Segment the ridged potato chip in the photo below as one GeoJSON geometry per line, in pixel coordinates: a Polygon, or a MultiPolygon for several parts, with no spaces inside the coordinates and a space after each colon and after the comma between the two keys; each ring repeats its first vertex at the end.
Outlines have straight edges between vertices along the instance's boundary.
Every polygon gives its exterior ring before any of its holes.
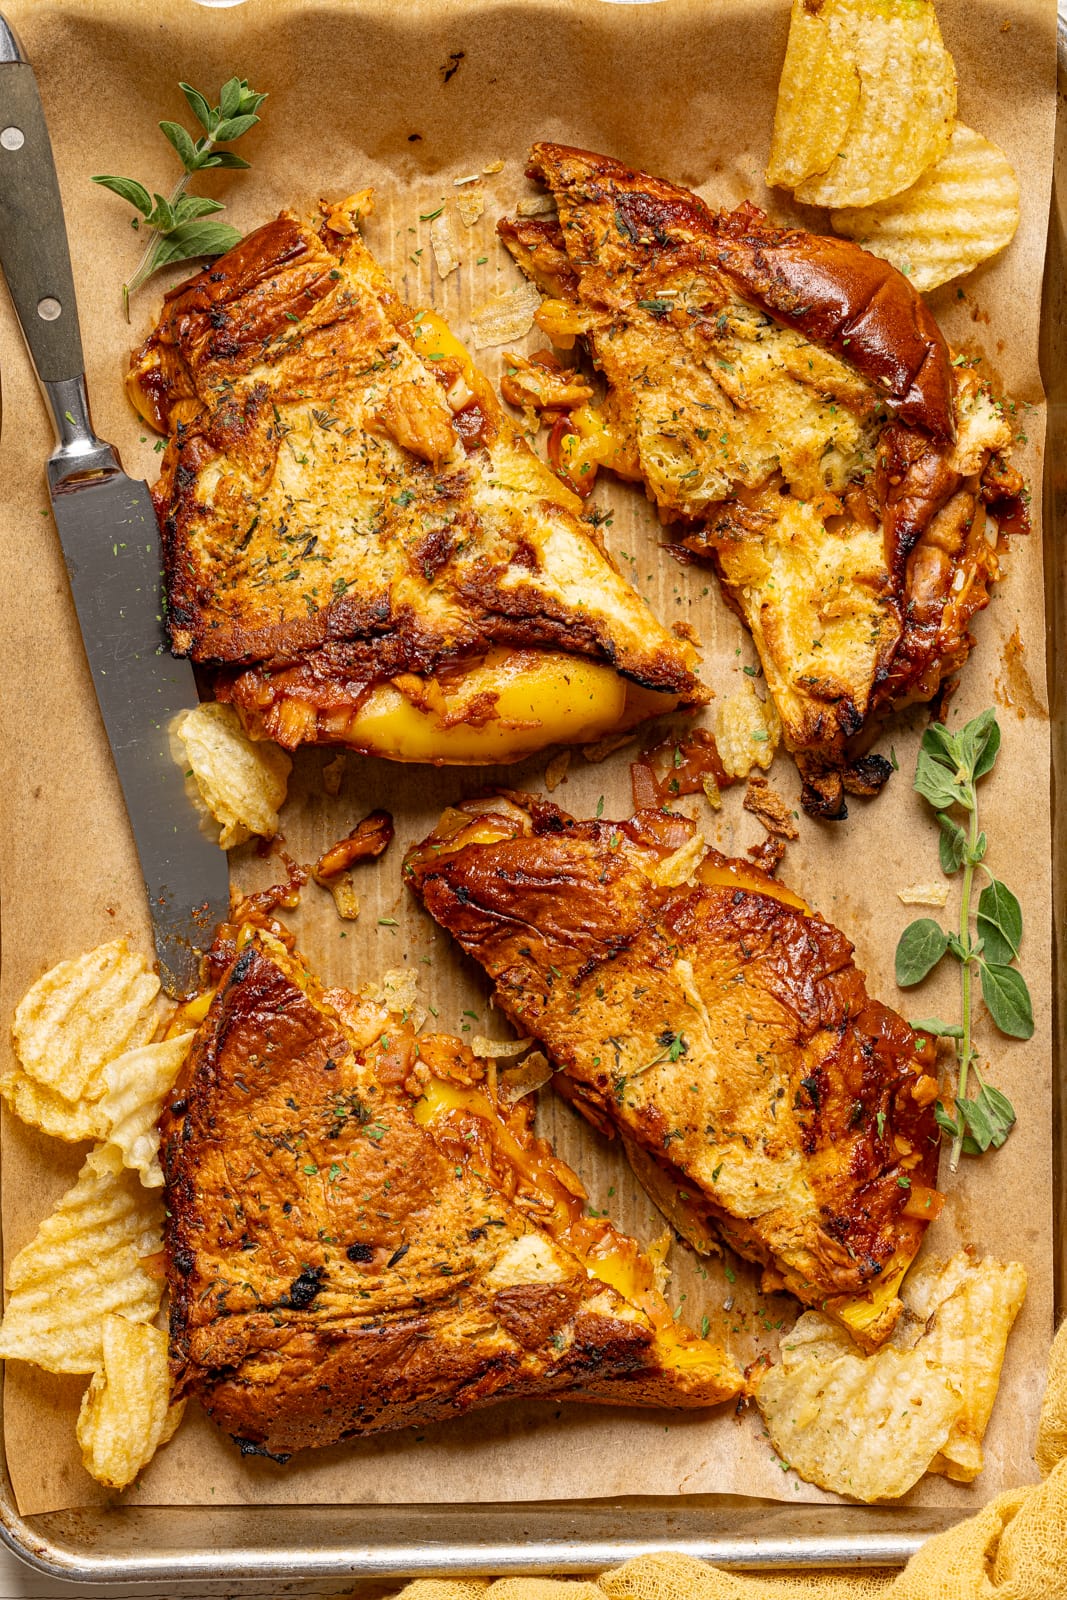
{"type": "Polygon", "coordinates": [[[973,130],[957,122],[947,152],[908,189],[882,204],[834,211],[831,220],[835,232],[850,238],[904,272],[919,291],[928,291],[967,272],[1004,249],[1013,238],[1020,219],[1019,184],[1005,152],[973,130]]]}
{"type": "Polygon", "coordinates": [[[915,1484],[947,1440],[961,1403],[960,1394],[944,1372],[929,1365],[920,1350],[902,1351],[887,1346],[866,1359],[817,1312],[805,1313],[782,1346],[780,1362],[759,1378],[756,1399],[775,1450],[803,1478],[819,1487],[867,1502],[900,1497],[915,1484]]]}
{"type": "Polygon", "coordinates": [[[1003,1263],[989,1257],[976,1262],[961,1251],[946,1263],[922,1262],[909,1277],[903,1296],[909,1314],[894,1333],[894,1344],[914,1343],[927,1359],[952,1374],[952,1381],[962,1393],[962,1404],[946,1442],[928,1469],[960,1482],[973,1482],[985,1464],[981,1445],[997,1393],[1008,1336],[1026,1295],[1026,1270],[1017,1262],[1003,1263]]]}
{"type": "Polygon", "coordinates": [[[900,1292],[906,1308],[887,1345],[864,1358],[843,1329],[816,1312],[805,1312],[782,1344],[778,1364],[757,1380],[757,1402],[776,1450],[807,1480],[829,1490],[868,1501],[894,1498],[905,1492],[925,1471],[938,1472],[963,1483],[972,1481],[982,1469],[981,1441],[995,1401],[1008,1334],[1025,1297],[1026,1275],[1021,1265],[987,1258],[975,1261],[962,1251],[947,1262],[926,1261],[913,1271],[900,1292]]]}
{"type": "Polygon", "coordinates": [[[746,677],[739,688],[717,703],[714,727],[714,737],[723,769],[734,778],[745,778],[756,765],[765,770],[770,767],[781,736],[781,725],[777,710],[771,697],[761,702],[750,679],[746,677]]]}
{"type": "Polygon", "coordinates": [[[42,1223],[35,1238],[14,1257],[7,1276],[8,1303],[0,1329],[0,1357],[23,1359],[56,1373],[92,1373],[103,1366],[102,1320],[110,1312],[138,1322],[151,1321],[159,1310],[163,1288],[162,1276],[148,1273],[141,1262],[162,1250],[162,1205],[144,1190],[136,1176],[124,1170],[120,1151],[103,1144],[90,1152],[75,1184],[42,1223]]]}
{"type": "Polygon", "coordinates": [[[956,77],[952,60],[943,44],[932,0],[793,0],[790,37],[781,81],[767,182],[788,185],[803,203],[833,207],[872,205],[908,188],[947,150],[956,110],[956,77]]]}
{"type": "Polygon", "coordinates": [[[167,1333],[151,1325],[133,1323],[118,1315],[107,1315],[102,1322],[103,1368],[92,1377],[78,1416],[76,1431],[84,1466],[95,1480],[117,1491],[129,1486],[161,1445],[171,1438],[183,1415],[185,1402],[170,1403],[170,1382],[167,1333]]]}
{"type": "Polygon", "coordinates": [[[101,1125],[101,1136],[120,1151],[124,1166],[139,1173],[142,1183],[149,1188],[162,1188],[164,1176],[158,1160],[159,1134],[157,1125],[164,1097],[172,1086],[189,1050],[194,1034],[188,1032],[124,1053],[104,1067],[106,1090],[97,1107],[101,1125]]]}
{"type": "Polygon", "coordinates": [[[826,171],[843,145],[860,96],[859,71],[827,24],[826,17],[800,0],[794,0],[787,46],[776,103],[771,151],[766,174],[768,185],[794,189],[805,179],[826,171]]]}
{"type": "MultiPolygon", "coordinates": [[[[16,1008],[12,1028],[16,1054],[25,1074],[37,1084],[73,1104],[98,1099],[104,1088],[102,1073],[107,1062],[125,1050],[147,1042],[156,1030],[154,1002],[161,986],[158,978],[148,971],[145,958],[130,951],[124,938],[106,944],[73,960],[61,962],[36,981],[16,1008]]],[[[34,1109],[24,1089],[23,1109],[34,1109]]],[[[7,1095],[6,1077],[0,1088],[7,1095]]],[[[15,1085],[9,1098],[15,1104],[15,1085]]]]}
{"type": "Polygon", "coordinates": [[[103,1124],[98,1101],[83,1099],[73,1103],[37,1082],[17,1064],[0,1078],[0,1093],[17,1116],[24,1122],[51,1136],[71,1142],[94,1140],[102,1136],[103,1124]]]}
{"type": "Polygon", "coordinates": [[[292,762],[282,749],[269,741],[253,741],[247,736],[233,707],[207,701],[180,718],[175,731],[185,749],[189,767],[208,811],[221,826],[220,847],[228,850],[255,835],[270,839],[278,832],[278,811],[285,801],[292,762]]]}

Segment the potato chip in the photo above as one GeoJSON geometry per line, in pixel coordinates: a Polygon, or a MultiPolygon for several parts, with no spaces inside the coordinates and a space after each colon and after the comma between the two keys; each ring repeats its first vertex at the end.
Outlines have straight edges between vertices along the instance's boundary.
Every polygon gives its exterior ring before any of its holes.
{"type": "Polygon", "coordinates": [[[534,323],[534,316],[541,304],[541,295],[534,285],[528,282],[524,282],[503,296],[485,305],[475,312],[471,317],[472,340],[475,350],[504,344],[523,337],[529,333],[534,323]]]}
{"type": "Polygon", "coordinates": [[[120,1490],[130,1485],[161,1445],[173,1436],[184,1411],[184,1400],[171,1405],[167,1334],[154,1326],[134,1323],[118,1315],[107,1315],[102,1324],[103,1369],[94,1374],[83,1400],[75,1428],[83,1462],[92,1477],[107,1487],[120,1490]]]}
{"type": "Polygon", "coordinates": [[[461,259],[451,215],[448,209],[443,209],[440,214],[431,220],[429,226],[429,236],[438,274],[443,280],[454,271],[460,264],[461,259]]]}
{"type": "Polygon", "coordinates": [[[805,1312],[783,1342],[778,1365],[758,1380],[757,1401],[776,1449],[808,1482],[864,1500],[896,1498],[928,1470],[961,1482],[970,1482],[982,1469],[981,1441],[995,1400],[1008,1334],[1025,1297],[1026,1275],[1021,1265],[987,1258],[976,1262],[962,1251],[945,1263],[930,1261],[913,1270],[900,1293],[906,1309],[887,1344],[867,1358],[861,1356],[846,1331],[817,1312],[805,1312]],[[894,1411],[889,1399],[898,1385],[904,1408],[894,1411]]]}
{"type": "Polygon", "coordinates": [[[947,884],[923,882],[911,885],[897,891],[897,898],[902,904],[944,907],[947,903],[949,891],[947,884]]]}
{"type": "Polygon", "coordinates": [[[783,1344],[780,1362],[757,1379],[756,1399],[775,1451],[806,1480],[824,1489],[868,1502],[899,1497],[915,1484],[947,1440],[960,1407],[960,1393],[944,1372],[928,1364],[920,1350],[902,1351],[888,1346],[866,1359],[818,1313],[805,1313],[783,1344]]]}
{"type": "Polygon", "coordinates": [[[466,227],[471,227],[478,221],[485,211],[485,197],[484,192],[480,187],[466,190],[457,196],[456,205],[462,222],[466,227]]]}
{"type": "Polygon", "coordinates": [[[786,53],[779,84],[771,148],[766,175],[768,185],[793,189],[808,177],[827,171],[842,146],[859,101],[860,87],[859,71],[830,29],[823,15],[800,0],[794,0],[786,53]]]}
{"type": "Polygon", "coordinates": [[[1019,183],[1004,151],[974,131],[957,122],[947,152],[906,191],[878,205],[834,211],[830,220],[835,231],[852,239],[904,272],[919,291],[927,291],[967,272],[1004,249],[1013,238],[1020,219],[1019,183]]]}
{"type": "Polygon", "coordinates": [[[135,1175],[124,1171],[121,1153],[111,1145],[100,1145],[90,1153],[75,1183],[41,1225],[35,1238],[14,1257],[7,1276],[8,1304],[0,1329],[0,1357],[26,1360],[56,1373],[89,1373],[103,1367],[102,1318],[115,1312],[137,1322],[151,1321],[159,1310],[163,1287],[162,1277],[147,1273],[141,1261],[162,1249],[162,1205],[144,1190],[135,1175]]]}
{"type": "Polygon", "coordinates": [[[914,1343],[928,1360],[948,1371],[962,1395],[962,1405],[944,1446],[928,1468],[958,1482],[970,1482],[982,1471],[983,1461],[981,1445],[997,1393],[1008,1335],[1026,1295],[1026,1272],[1020,1263],[1003,1263],[988,1257],[975,1262],[962,1251],[945,1263],[922,1262],[909,1277],[901,1294],[909,1314],[893,1335],[894,1344],[914,1343]]]}
{"type": "Polygon", "coordinates": [[[159,1135],[157,1124],[164,1097],[172,1086],[187,1055],[194,1033],[188,1032],[125,1053],[108,1064],[103,1071],[107,1088],[98,1105],[103,1137],[121,1153],[124,1167],[139,1173],[142,1183],[149,1188],[163,1187],[164,1177],[158,1161],[159,1135]]]}
{"type": "MultiPolygon", "coordinates": [[[[503,1104],[512,1105],[529,1094],[535,1093],[553,1077],[553,1069],[546,1056],[540,1051],[531,1051],[521,1062],[500,1072],[498,1078],[498,1097],[503,1104]]],[[[476,1054],[488,1053],[476,1050],[476,1054]]]]}
{"type": "Polygon", "coordinates": [[[0,1078],[0,1093],[17,1116],[24,1122],[51,1136],[71,1142],[97,1139],[103,1135],[103,1123],[98,1103],[84,1098],[74,1103],[37,1082],[17,1064],[0,1078]]]}
{"type": "MultiPolygon", "coordinates": [[[[148,971],[145,958],[130,951],[124,938],[101,946],[73,960],[61,962],[38,979],[16,1007],[12,1029],[17,1058],[29,1079],[71,1102],[96,1099],[103,1091],[102,1071],[106,1062],[126,1049],[147,1042],[157,1027],[153,1004],[161,986],[157,977],[148,971]]],[[[23,1106],[29,1105],[24,1091],[23,1106]]]]}
{"type": "Polygon", "coordinates": [[[254,742],[247,736],[233,707],[207,701],[183,716],[175,729],[185,748],[189,765],[207,809],[221,826],[220,847],[229,849],[254,835],[270,839],[278,832],[278,811],[286,799],[288,778],[293,766],[289,757],[276,745],[268,741],[254,742]]]}
{"type": "Polygon", "coordinates": [[[494,1040],[486,1036],[475,1034],[467,1041],[469,1049],[475,1056],[485,1060],[504,1061],[520,1055],[529,1050],[533,1043],[532,1037],[506,1040],[494,1040]]]}
{"type": "Polygon", "coordinates": [[[323,886],[331,893],[338,916],[344,920],[357,920],[360,914],[360,900],[355,888],[353,874],[347,871],[330,878],[323,886]]]}
{"type": "Polygon", "coordinates": [[[570,765],[572,757],[572,751],[568,749],[559,752],[549,760],[546,766],[544,776],[545,787],[551,794],[564,781],[570,765]]]}
{"type": "Polygon", "coordinates": [[[704,836],[698,831],[683,845],[669,856],[659,861],[648,870],[648,875],[653,883],[660,887],[673,888],[691,880],[707,853],[709,846],[704,836]]]}
{"type": "Polygon", "coordinates": [[[714,727],[714,737],[722,765],[726,773],[736,778],[746,778],[753,767],[758,766],[765,770],[770,767],[781,735],[781,723],[774,703],[769,694],[766,701],[760,701],[750,679],[745,677],[740,687],[717,703],[714,727]]]}
{"type": "Polygon", "coordinates": [[[956,78],[952,59],[945,49],[931,0],[823,0],[817,8],[807,0],[794,0],[789,41],[780,88],[767,181],[792,187],[798,199],[808,204],[839,207],[873,205],[909,187],[947,150],[956,111],[956,78]]]}

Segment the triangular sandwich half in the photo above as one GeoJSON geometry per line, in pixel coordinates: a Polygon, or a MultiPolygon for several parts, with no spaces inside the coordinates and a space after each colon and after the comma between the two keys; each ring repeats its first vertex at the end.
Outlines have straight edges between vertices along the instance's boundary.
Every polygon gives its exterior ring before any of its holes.
{"type": "Polygon", "coordinates": [[[344,989],[325,991],[274,933],[244,926],[162,1118],[172,1365],[178,1394],[193,1394],[246,1452],[278,1456],[358,1435],[447,1419],[510,1397],[549,1395],[623,1404],[700,1408],[738,1395],[745,1381],[724,1349],[678,1324],[655,1284],[655,1267],[637,1244],[588,1211],[579,1179],[532,1133],[530,1100],[508,1105],[497,1095],[495,1071],[455,1038],[419,1034],[410,997],[360,998],[344,989]]]}
{"type": "Polygon", "coordinates": [[[147,422],[171,435],[154,497],[163,537],[170,637],[174,650],[214,670],[217,697],[233,701],[250,732],[293,748],[302,743],[339,743],[392,759],[466,764],[512,760],[556,742],[579,742],[706,697],[694,675],[695,651],[666,630],[613,565],[578,500],[531,451],[466,351],[437,314],[402,303],[355,227],[366,195],[331,210],[317,229],[283,213],[167,296],[158,326],[133,360],[128,391],[147,422]]]}
{"type": "Polygon", "coordinates": [[[467,803],[445,813],[433,834],[409,853],[405,871],[422,903],[494,979],[496,1002],[522,1033],[540,1039],[558,1069],[552,1082],[598,1129],[621,1136],[638,1176],[681,1234],[701,1250],[718,1237],[765,1268],[764,1287],[783,1288],[844,1323],[861,1343],[872,1346],[887,1337],[902,1310],[896,1291],[942,1201],[935,1189],[939,1140],[933,1107],[938,1088],[932,1048],[902,1018],[868,995],[847,938],[756,866],[711,851],[686,819],[646,810],[628,822],[576,821],[549,803],[509,800],[467,803]]]}
{"type": "Polygon", "coordinates": [[[643,485],[684,546],[715,563],[725,598],[748,625],[804,784],[804,809],[821,816],[844,816],[844,791],[871,794],[885,782],[891,766],[869,748],[891,709],[931,698],[965,660],[973,643],[967,628],[997,575],[996,529],[986,525],[987,501],[1020,513],[1021,478],[1003,459],[1013,433],[978,369],[954,361],[931,312],[903,274],[849,241],[776,225],[749,203],[730,213],[714,212],[697,195],[604,156],[549,143],[535,144],[527,172],[550,189],[559,214],[503,221],[499,231],[516,260],[548,296],[536,319],[558,345],[583,339],[608,386],[603,408],[578,407],[560,444],[563,461],[580,461],[588,484],[597,461],[643,485]]]}

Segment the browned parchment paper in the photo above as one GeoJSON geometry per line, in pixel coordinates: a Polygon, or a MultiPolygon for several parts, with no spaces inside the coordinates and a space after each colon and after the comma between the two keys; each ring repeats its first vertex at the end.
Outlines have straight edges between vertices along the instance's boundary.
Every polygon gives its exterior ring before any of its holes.
{"type": "MultiPolygon", "coordinates": [[[[212,89],[235,71],[269,94],[262,125],[246,142],[252,173],[205,178],[239,227],[374,183],[379,199],[367,239],[412,303],[439,305],[462,337],[474,308],[519,279],[491,231],[497,214],[531,191],[521,175],[525,148],[537,136],[590,146],[697,188],[718,205],[748,197],[790,214],[761,184],[788,18],[788,0],[667,0],[634,8],[582,0],[335,0],[334,5],[254,0],[235,10],[207,10],[187,0],[25,0],[8,8],[38,69],[67,209],[95,417],[130,469],[152,477],[158,460],[120,390],[126,356],[159,308],[159,279],[134,300],[132,326],[122,322],[118,288],[140,251],[122,203],[89,183],[91,173],[129,173],[166,192],[177,174],[156,121],[187,118],[178,79],[212,89]],[[444,284],[435,273],[423,215],[458,196],[452,181],[503,158],[504,170],[486,181],[487,215],[473,231],[456,222],[464,261],[444,284]]],[[[5,296],[0,296],[3,372],[0,788],[4,1023],[20,993],[47,965],[122,932],[151,948],[135,855],[89,683],[43,485],[50,434],[5,296]]],[[[1026,1263],[1031,1289],[1008,1353],[983,1476],[972,1491],[930,1478],[909,1499],[968,1511],[999,1488],[1035,1477],[1031,1450],[1051,1325],[1048,755],[1040,536],[1014,541],[950,717],[957,722],[996,700],[1005,748],[981,795],[992,868],[1018,892],[1027,921],[1023,957],[1039,1024],[1032,1043],[1011,1045],[986,1028],[995,1079],[1015,1101],[1020,1123],[1005,1149],[942,1179],[951,1198],[926,1247],[947,1254],[961,1241],[1026,1263]]],[[[793,1500],[827,1500],[775,1461],[755,1413],[692,1415],[534,1403],[486,1410],[460,1422],[309,1454],[285,1467],[243,1460],[196,1409],[126,1499],[137,1503],[424,1502],[726,1492],[793,1500]]],[[[934,298],[955,345],[982,360],[1018,403],[1020,458],[1035,488],[1041,482],[1043,425],[1036,345],[1054,121],[1054,0],[940,0],[938,11],[960,75],[960,116],[1007,148],[1023,183],[1023,226],[1006,256],[934,298]]],[[[505,1035],[481,978],[411,904],[398,874],[403,848],[432,824],[444,804],[496,781],[542,789],[545,757],[505,772],[410,769],[350,756],[340,796],[323,797],[319,751],[299,759],[283,824],[290,852],[307,861],[375,805],[395,812],[398,839],[382,862],[360,874],[361,921],[342,925],[327,894],[310,885],[291,925],[325,981],[359,984],[396,965],[415,965],[443,1028],[505,1035]]],[[[908,1015],[955,1007],[954,973],[906,998],[892,983],[892,955],[899,931],[916,914],[895,891],[938,876],[935,828],[909,786],[924,715],[917,713],[886,734],[902,769],[883,796],[834,826],[804,822],[781,873],[852,937],[875,991],[908,1015]]],[[[656,519],[638,491],[604,483],[596,498],[614,511],[610,545],[663,620],[691,622],[704,642],[704,676],[722,695],[755,656],[707,572],[663,556],[656,519]]],[[[7,1457],[24,1514],[103,1499],[80,1466],[72,1427],[83,1384],[10,1363],[4,1389],[7,1457]]],[[[760,1297],[744,1263],[703,1262],[676,1244],[672,1291],[690,1323],[723,1326],[743,1360],[774,1343],[796,1308],[784,1297],[760,1297]]],[[[3,1240],[6,1254],[20,1247],[75,1172],[83,1153],[35,1136],[3,1113],[3,1240]]],[[[541,1123],[585,1179],[594,1203],[647,1239],[663,1226],[616,1152],[550,1100],[541,1123]]],[[[628,815],[630,748],[597,766],[577,755],[556,800],[579,814],[628,815]]],[[[717,818],[697,799],[685,803],[720,848],[741,850],[762,835],[734,789],[717,818]]],[[[245,848],[230,859],[242,886],[270,882],[278,867],[245,848]]],[[[783,753],[771,779],[795,804],[799,781],[783,753]]],[[[480,358],[495,375],[501,351],[480,358]]]]}

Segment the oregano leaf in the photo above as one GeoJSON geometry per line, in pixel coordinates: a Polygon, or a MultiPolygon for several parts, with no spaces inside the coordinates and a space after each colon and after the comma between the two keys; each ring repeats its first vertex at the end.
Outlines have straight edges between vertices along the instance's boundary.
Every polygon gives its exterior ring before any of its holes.
{"type": "Polygon", "coordinates": [[[1014,1038],[1029,1039],[1034,1031],[1034,1025],[1031,1000],[1025,980],[1015,967],[983,960],[980,965],[982,995],[994,1022],[1000,1031],[1014,1038]]]}
{"type": "Polygon", "coordinates": [[[983,890],[979,899],[977,918],[977,928],[983,939],[987,960],[1006,965],[1018,957],[1022,935],[1022,914],[1018,899],[1003,883],[994,878],[983,890]]]}
{"type": "Polygon", "coordinates": [[[898,942],[895,958],[896,982],[901,987],[909,987],[921,982],[939,962],[948,947],[949,937],[933,919],[923,918],[911,923],[902,933],[898,942]]]}
{"type": "Polygon", "coordinates": [[[924,759],[921,752],[914,782],[914,789],[938,811],[943,811],[955,803],[968,809],[969,792],[956,780],[955,775],[939,762],[931,759],[924,759]]]}
{"type": "Polygon", "coordinates": [[[153,271],[162,266],[185,260],[218,255],[232,248],[242,237],[238,230],[227,224],[210,221],[196,220],[176,226],[168,235],[161,238],[153,254],[153,271]]]}
{"type": "Polygon", "coordinates": [[[246,86],[243,81],[235,76],[226,82],[220,91],[219,108],[222,119],[231,118],[236,114],[241,104],[242,92],[246,86]]]}
{"type": "Polygon", "coordinates": [[[232,151],[226,150],[222,151],[213,151],[201,160],[201,166],[206,167],[210,166],[234,170],[248,170],[250,163],[232,151]]]}
{"type": "Polygon", "coordinates": [[[178,224],[221,211],[224,207],[221,202],[205,197],[186,194],[180,197],[174,208],[175,219],[178,224]]]}
{"type": "Polygon", "coordinates": [[[945,875],[953,875],[962,864],[967,846],[967,836],[963,828],[951,818],[939,812],[937,821],[942,832],[939,841],[939,861],[945,875]]]}
{"type": "Polygon", "coordinates": [[[159,127],[176,151],[186,172],[196,171],[198,153],[193,140],[185,128],[177,123],[169,121],[160,121],[159,127]]]}
{"type": "Polygon", "coordinates": [[[955,1039],[962,1039],[964,1030],[961,1025],[946,1023],[936,1018],[924,1018],[910,1022],[913,1031],[926,1033],[936,1037],[947,1037],[955,1039]]]}
{"type": "Polygon", "coordinates": [[[146,188],[135,180],[121,177],[99,175],[93,177],[92,181],[112,191],[130,203],[147,218],[153,209],[152,198],[146,188]]]}
{"type": "Polygon", "coordinates": [[[975,780],[984,776],[992,769],[999,751],[1001,740],[1000,728],[995,719],[995,713],[991,712],[992,722],[981,749],[976,758],[973,770],[973,776],[975,780]]]}
{"type": "Polygon", "coordinates": [[[200,92],[185,82],[180,82],[179,87],[191,109],[202,127],[210,134],[213,129],[216,119],[215,115],[205,98],[200,92]]]}
{"type": "Polygon", "coordinates": [[[936,722],[929,725],[923,735],[920,747],[920,754],[941,762],[954,773],[961,766],[961,753],[957,736],[952,734],[943,723],[936,722]]]}
{"type": "Polygon", "coordinates": [[[213,138],[220,143],[229,142],[240,137],[260,120],[254,114],[229,118],[220,122],[214,131],[213,138]]]}
{"type": "Polygon", "coordinates": [[[940,1100],[934,1103],[934,1113],[937,1126],[944,1132],[955,1138],[960,1136],[964,1130],[963,1126],[958,1116],[951,1116],[940,1100]]]}
{"type": "Polygon", "coordinates": [[[971,719],[957,735],[961,759],[960,764],[972,782],[992,767],[999,746],[1000,736],[994,708],[990,707],[971,719]]]}

